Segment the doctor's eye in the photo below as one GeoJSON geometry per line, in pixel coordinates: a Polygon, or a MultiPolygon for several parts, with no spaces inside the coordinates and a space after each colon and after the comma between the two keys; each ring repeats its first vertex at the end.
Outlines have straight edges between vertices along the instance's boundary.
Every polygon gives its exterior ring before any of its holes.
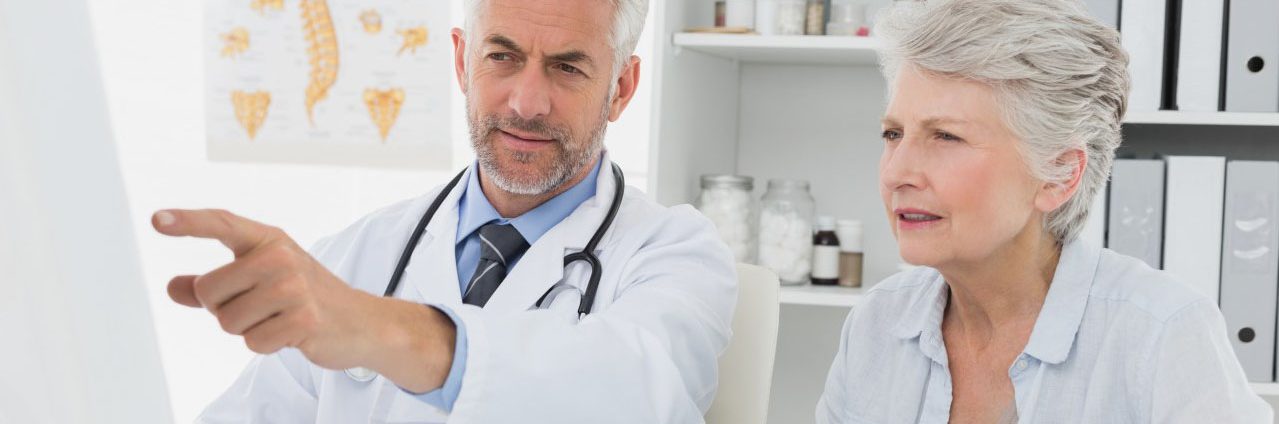
{"type": "Polygon", "coordinates": [[[574,75],[583,75],[583,73],[577,68],[571,65],[562,63],[555,66],[556,69],[567,74],[574,75]]]}

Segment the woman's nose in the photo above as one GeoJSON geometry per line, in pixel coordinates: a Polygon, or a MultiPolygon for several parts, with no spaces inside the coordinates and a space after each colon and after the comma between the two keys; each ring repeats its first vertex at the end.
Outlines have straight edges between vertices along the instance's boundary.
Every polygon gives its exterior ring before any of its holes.
{"type": "Polygon", "coordinates": [[[912,187],[919,188],[923,186],[923,163],[919,143],[914,140],[903,138],[894,145],[886,145],[881,162],[880,175],[881,184],[890,191],[895,191],[905,187],[912,187]]]}

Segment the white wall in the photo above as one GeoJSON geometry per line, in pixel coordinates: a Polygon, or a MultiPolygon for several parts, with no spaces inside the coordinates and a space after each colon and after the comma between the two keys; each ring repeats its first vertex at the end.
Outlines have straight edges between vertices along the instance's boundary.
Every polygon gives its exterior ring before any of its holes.
{"type": "Polygon", "coordinates": [[[0,333],[4,340],[0,355],[0,423],[75,423],[86,422],[169,423],[171,416],[151,314],[138,261],[121,175],[111,139],[97,58],[94,52],[85,0],[52,1],[0,0],[0,224],[0,333]]]}
{"type": "MultiPolygon", "coordinates": [[[[173,275],[207,272],[231,259],[229,253],[214,241],[164,238],[150,230],[149,214],[160,208],[222,208],[283,228],[305,247],[377,208],[419,194],[444,181],[473,158],[466,139],[454,140],[453,168],[444,170],[391,170],[299,165],[212,163],[205,156],[202,44],[203,1],[95,0],[90,4],[112,120],[139,245],[176,422],[190,422],[202,408],[230,384],[252,355],[237,338],[222,333],[215,320],[202,310],[187,309],[168,300],[164,286],[173,275]]],[[[614,157],[627,172],[629,186],[646,186],[651,71],[646,60],[641,79],[641,90],[622,119],[609,128],[607,144],[614,157]]],[[[647,58],[654,42],[647,31],[638,54],[647,58]]],[[[461,112],[457,111],[454,125],[465,125],[461,112]]],[[[455,0],[455,16],[461,4],[455,0]]]]}

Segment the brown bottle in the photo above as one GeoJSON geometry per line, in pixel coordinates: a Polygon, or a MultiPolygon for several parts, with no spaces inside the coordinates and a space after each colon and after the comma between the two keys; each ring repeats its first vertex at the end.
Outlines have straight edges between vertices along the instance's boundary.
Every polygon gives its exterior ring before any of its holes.
{"type": "Polygon", "coordinates": [[[815,285],[837,285],[839,278],[839,263],[840,245],[839,240],[834,231],[835,227],[833,218],[824,216],[817,219],[817,231],[813,239],[814,246],[812,259],[811,282],[815,285]]]}

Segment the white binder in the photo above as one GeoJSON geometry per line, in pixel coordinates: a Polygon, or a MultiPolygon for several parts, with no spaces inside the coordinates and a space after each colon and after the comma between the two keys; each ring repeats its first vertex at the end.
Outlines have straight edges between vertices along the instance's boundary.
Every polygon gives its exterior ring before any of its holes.
{"type": "Polygon", "coordinates": [[[1100,188],[1094,197],[1089,210],[1089,214],[1084,228],[1080,234],[1080,238],[1098,246],[1105,246],[1107,205],[1107,192],[1109,184],[1100,188]]]}
{"type": "Polygon", "coordinates": [[[1177,71],[1177,92],[1176,99],[1179,111],[1219,111],[1221,88],[1221,78],[1225,0],[1194,0],[1182,2],[1177,71]]]}
{"type": "Polygon", "coordinates": [[[1153,268],[1159,269],[1161,265],[1163,225],[1164,164],[1162,160],[1117,159],[1114,163],[1109,194],[1109,212],[1107,222],[1107,247],[1119,253],[1141,259],[1153,268]]]}
{"type": "Polygon", "coordinates": [[[1088,11],[1096,18],[1112,28],[1118,28],[1119,18],[1120,0],[1083,0],[1088,11]]]}
{"type": "Polygon", "coordinates": [[[1164,268],[1180,280],[1199,290],[1215,302],[1219,299],[1221,240],[1226,161],[1224,157],[1205,157],[1173,156],[1166,159],[1167,164],[1163,262],[1164,268]]]}
{"type": "Polygon", "coordinates": [[[1231,161],[1227,166],[1225,209],[1224,244],[1222,255],[1221,309],[1226,322],[1228,336],[1249,380],[1256,382],[1274,382],[1276,299],[1279,282],[1279,216],[1279,162],[1231,161]]]}
{"type": "Polygon", "coordinates": [[[1229,24],[1226,64],[1225,106],[1228,112],[1279,112],[1279,0],[1230,0],[1229,24]]]}
{"type": "Polygon", "coordinates": [[[1123,0],[1120,24],[1122,44],[1129,54],[1129,69],[1131,77],[1131,90],[1128,103],[1128,112],[1144,112],[1160,110],[1162,97],[1164,62],[1166,14],[1166,0],[1123,0]]]}

